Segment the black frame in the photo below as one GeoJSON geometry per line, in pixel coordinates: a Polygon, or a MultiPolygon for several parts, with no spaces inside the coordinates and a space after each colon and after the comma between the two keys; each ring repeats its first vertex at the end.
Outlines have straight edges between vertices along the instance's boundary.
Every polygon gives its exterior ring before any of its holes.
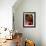
{"type": "Polygon", "coordinates": [[[36,12],[23,12],[23,27],[27,27],[34,28],[36,27],[36,12]],[[31,14],[29,13],[34,14],[34,18],[33,23],[34,21],[34,26],[25,26],[24,23],[24,19],[25,13],[27,14],[31,14]]]}

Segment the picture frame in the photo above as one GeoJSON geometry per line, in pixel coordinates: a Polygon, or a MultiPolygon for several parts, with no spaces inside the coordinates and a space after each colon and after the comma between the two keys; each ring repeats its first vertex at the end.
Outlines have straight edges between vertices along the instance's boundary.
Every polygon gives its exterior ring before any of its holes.
{"type": "Polygon", "coordinates": [[[23,27],[29,27],[33,28],[36,27],[36,12],[23,12],[23,27]]]}

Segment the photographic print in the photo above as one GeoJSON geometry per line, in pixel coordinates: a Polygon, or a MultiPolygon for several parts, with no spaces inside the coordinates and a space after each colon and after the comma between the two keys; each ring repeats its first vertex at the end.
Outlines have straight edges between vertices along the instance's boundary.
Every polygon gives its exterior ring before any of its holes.
{"type": "Polygon", "coordinates": [[[36,27],[36,13],[34,12],[24,12],[23,15],[23,27],[36,27]]]}

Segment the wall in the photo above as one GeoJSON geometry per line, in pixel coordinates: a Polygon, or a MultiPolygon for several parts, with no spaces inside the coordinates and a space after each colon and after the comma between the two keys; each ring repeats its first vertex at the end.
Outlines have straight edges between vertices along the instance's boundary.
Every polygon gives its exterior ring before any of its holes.
{"type": "Polygon", "coordinates": [[[5,34],[6,36],[11,34],[9,33],[8,29],[7,32],[3,31],[5,29],[1,29],[2,26],[4,28],[5,27],[11,30],[13,25],[11,24],[13,23],[12,18],[12,14],[13,16],[12,11],[12,7],[16,1],[17,0],[0,0],[0,31],[1,35],[0,33],[0,38],[4,38],[5,34]],[[2,32],[2,33],[1,34],[1,32],[2,32]]]}
{"type": "Polygon", "coordinates": [[[12,8],[13,4],[17,1],[15,0],[0,0],[0,27],[6,27],[10,29],[12,29],[12,8]]]}
{"type": "Polygon", "coordinates": [[[15,22],[14,21],[15,26],[15,30],[18,30],[18,32],[22,32],[23,34],[24,39],[27,39],[25,38],[33,40],[35,42],[36,46],[41,46],[41,31],[42,33],[41,28],[41,0],[23,0],[16,8],[16,4],[14,5],[13,10],[15,22]],[[36,28],[24,28],[23,25],[23,12],[27,12],[25,11],[30,12],[36,12],[36,28]]]}
{"type": "Polygon", "coordinates": [[[42,0],[41,3],[41,34],[42,46],[46,46],[46,0],[42,0]]]}

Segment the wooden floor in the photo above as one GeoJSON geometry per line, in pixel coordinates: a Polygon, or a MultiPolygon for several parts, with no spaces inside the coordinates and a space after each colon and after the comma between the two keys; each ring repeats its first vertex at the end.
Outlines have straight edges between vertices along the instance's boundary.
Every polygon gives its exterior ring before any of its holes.
{"type": "Polygon", "coordinates": [[[11,40],[5,40],[7,41],[1,44],[0,45],[1,46],[16,46],[15,41],[15,39],[11,40]]]}

